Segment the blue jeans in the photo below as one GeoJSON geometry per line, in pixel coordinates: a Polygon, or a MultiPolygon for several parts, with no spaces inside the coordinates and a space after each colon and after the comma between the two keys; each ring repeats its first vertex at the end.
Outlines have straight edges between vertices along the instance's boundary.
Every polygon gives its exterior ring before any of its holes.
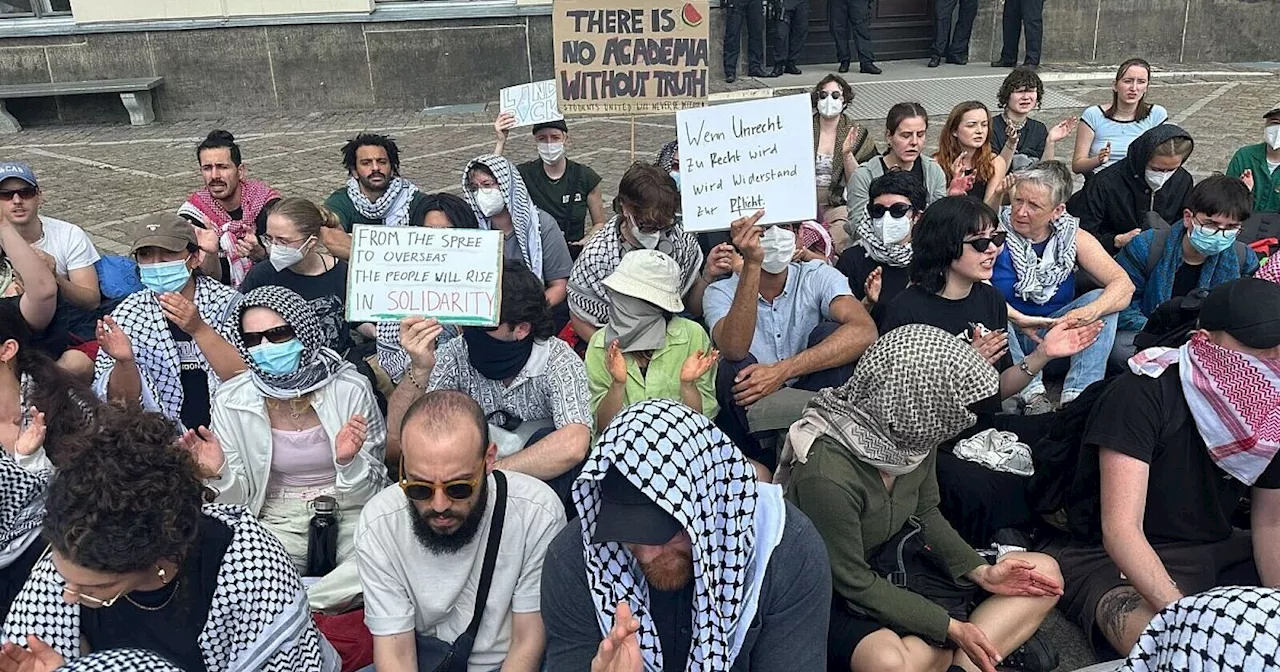
{"type": "MultiPolygon", "coordinates": [[[[1065,403],[1073,400],[1090,385],[1101,380],[1105,377],[1108,358],[1116,335],[1118,313],[1113,313],[1100,318],[1105,326],[1092,346],[1071,357],[1070,366],[1063,387],[1061,402],[1065,403]]],[[[1015,365],[1023,360],[1026,352],[1034,351],[1036,343],[1010,323],[1008,327],[1009,334],[1017,336],[1009,339],[1009,349],[1015,365]]],[[[1074,309],[1091,304],[1101,296],[1103,290],[1097,289],[1085,294],[1047,317],[1059,318],[1074,309]]],[[[1041,373],[1037,373],[1021,394],[1025,400],[1038,393],[1043,394],[1045,390],[1041,373]]],[[[1041,330],[1038,335],[1043,336],[1046,330],[1041,330]]]]}

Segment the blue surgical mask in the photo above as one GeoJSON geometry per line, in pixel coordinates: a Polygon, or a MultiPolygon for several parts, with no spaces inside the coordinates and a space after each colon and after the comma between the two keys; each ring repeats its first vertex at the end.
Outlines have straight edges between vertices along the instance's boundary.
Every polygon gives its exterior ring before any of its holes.
{"type": "Polygon", "coordinates": [[[1190,244],[1197,251],[1207,256],[1213,256],[1226,250],[1232,246],[1236,239],[1238,231],[1219,232],[1218,230],[1197,224],[1193,224],[1190,230],[1190,244]]]}
{"type": "Polygon", "coordinates": [[[678,190],[681,186],[680,171],[669,171],[669,174],[675,182],[678,190]]]}
{"type": "Polygon", "coordinates": [[[298,370],[304,348],[299,339],[295,338],[283,343],[274,343],[266,342],[249,349],[249,354],[259,369],[266,375],[276,377],[292,374],[298,370]]]}
{"type": "Polygon", "coordinates": [[[191,271],[187,264],[187,259],[173,261],[139,265],[140,282],[156,294],[180,291],[187,283],[191,275],[191,271]]]}

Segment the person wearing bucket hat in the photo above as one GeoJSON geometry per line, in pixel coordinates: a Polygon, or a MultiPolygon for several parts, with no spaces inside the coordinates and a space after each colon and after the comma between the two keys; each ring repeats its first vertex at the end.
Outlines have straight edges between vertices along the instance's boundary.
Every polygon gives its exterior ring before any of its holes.
{"type": "Polygon", "coordinates": [[[146,409],[160,412],[170,419],[181,423],[183,429],[209,425],[211,398],[222,381],[228,380],[245,369],[244,361],[229,340],[235,310],[243,298],[240,293],[219,282],[196,272],[202,262],[203,252],[199,249],[191,224],[177,213],[158,213],[133,224],[131,254],[138,263],[139,277],[144,288],[125,297],[109,315],[98,321],[96,332],[99,350],[94,369],[93,391],[104,400],[143,404],[146,409]]]}
{"type": "Polygon", "coordinates": [[[718,411],[714,385],[718,353],[713,349],[706,331],[697,322],[674,315],[685,308],[679,293],[681,282],[680,267],[669,255],[656,250],[637,250],[625,255],[617,268],[603,282],[610,300],[609,323],[591,337],[585,358],[593,411],[597,430],[603,429],[623,407],[645,399],[662,398],[679,401],[712,419],[718,411]]]}
{"type": "Polygon", "coordinates": [[[1083,435],[1081,458],[1066,498],[1072,542],[1058,553],[1067,588],[1060,607],[1088,631],[1097,630],[1115,650],[1129,651],[1154,615],[1179,599],[1223,585],[1280,585],[1280,416],[1280,286],[1257,278],[1242,278],[1214,287],[1201,305],[1198,328],[1180,348],[1146,348],[1128,361],[1129,371],[1114,381],[1095,402],[1083,435]],[[1249,531],[1239,531],[1233,519],[1246,495],[1249,499],[1249,531]]]}

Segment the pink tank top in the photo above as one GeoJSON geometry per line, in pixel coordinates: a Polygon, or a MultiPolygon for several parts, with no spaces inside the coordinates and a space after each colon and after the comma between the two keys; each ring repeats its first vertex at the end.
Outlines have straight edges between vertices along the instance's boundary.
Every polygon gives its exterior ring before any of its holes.
{"type": "Polygon", "coordinates": [[[270,486],[295,487],[319,487],[333,484],[336,479],[333,453],[330,440],[323,425],[299,431],[271,429],[273,443],[270,482],[270,486]]]}

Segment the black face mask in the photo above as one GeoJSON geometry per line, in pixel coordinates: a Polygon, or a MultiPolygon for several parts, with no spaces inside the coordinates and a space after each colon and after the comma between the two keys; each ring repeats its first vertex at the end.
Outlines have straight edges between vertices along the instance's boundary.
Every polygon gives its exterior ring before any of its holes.
{"type": "Polygon", "coordinates": [[[494,338],[481,329],[475,328],[464,328],[461,333],[467,344],[470,364],[484,377],[491,380],[502,380],[513,377],[522,369],[531,355],[534,340],[531,336],[519,341],[505,341],[494,338]]]}

